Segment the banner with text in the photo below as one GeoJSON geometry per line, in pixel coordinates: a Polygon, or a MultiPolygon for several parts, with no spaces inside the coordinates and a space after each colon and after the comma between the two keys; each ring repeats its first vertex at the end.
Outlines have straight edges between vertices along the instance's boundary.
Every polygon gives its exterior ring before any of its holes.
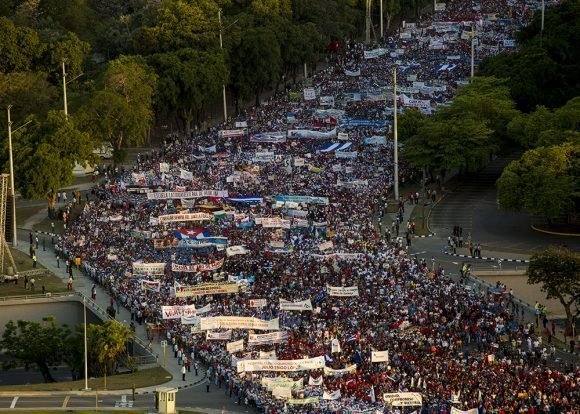
{"type": "Polygon", "coordinates": [[[238,373],[247,372],[265,371],[286,372],[294,372],[319,369],[324,368],[325,364],[324,356],[315,357],[315,358],[292,360],[247,360],[238,362],[237,369],[238,373]]]}
{"type": "Polygon", "coordinates": [[[229,194],[227,190],[203,190],[199,191],[173,192],[159,192],[147,193],[147,198],[150,200],[179,199],[197,198],[210,197],[227,198],[229,194]]]}

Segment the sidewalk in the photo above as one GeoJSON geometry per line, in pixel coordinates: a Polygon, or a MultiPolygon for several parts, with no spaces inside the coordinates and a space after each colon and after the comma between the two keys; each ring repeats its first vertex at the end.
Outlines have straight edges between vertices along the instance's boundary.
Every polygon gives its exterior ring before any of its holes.
{"type": "MultiPolygon", "coordinates": [[[[199,376],[195,377],[193,369],[191,373],[186,373],[186,381],[182,381],[181,367],[173,356],[173,351],[169,347],[166,349],[167,355],[167,365],[165,368],[173,378],[167,382],[156,386],[137,389],[139,394],[150,393],[160,386],[179,388],[187,388],[197,384],[205,379],[205,367],[200,366],[199,372],[199,376]]],[[[37,249],[36,254],[39,264],[40,263],[62,280],[65,285],[68,280],[68,275],[66,272],[66,265],[61,260],[60,269],[57,265],[55,252],[52,245],[49,240],[46,246],[46,252],[40,247],[37,249]]],[[[91,294],[91,289],[94,283],[91,279],[75,268],[73,271],[74,277],[73,287],[75,291],[79,292],[90,300],[91,294]]],[[[95,303],[104,310],[110,305],[110,297],[102,287],[97,284],[97,291],[95,303]]],[[[29,246],[28,237],[28,230],[18,230],[19,243],[17,249],[27,254],[29,246]]],[[[161,348],[159,339],[152,340],[153,355],[155,355],[159,364],[163,365],[163,349],[161,348]]],[[[121,307],[120,311],[116,316],[116,320],[128,326],[131,321],[131,315],[127,308],[121,307]]],[[[144,325],[140,325],[136,324],[136,336],[143,340],[146,344],[149,343],[144,325]]],[[[125,390],[105,391],[99,393],[107,392],[114,394],[128,393],[132,392],[129,388],[125,390]]]]}
{"type": "Polygon", "coordinates": [[[484,250],[485,255],[487,256],[475,257],[471,255],[469,249],[463,247],[456,249],[456,253],[453,253],[453,249],[447,245],[444,253],[447,255],[456,257],[472,259],[492,261],[512,262],[521,263],[530,263],[529,255],[512,253],[508,253],[489,250],[489,251],[484,250]]]}

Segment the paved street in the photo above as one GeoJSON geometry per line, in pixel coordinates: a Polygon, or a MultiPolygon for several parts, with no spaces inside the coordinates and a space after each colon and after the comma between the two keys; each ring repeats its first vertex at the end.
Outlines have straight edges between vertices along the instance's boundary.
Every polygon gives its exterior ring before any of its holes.
{"type": "Polygon", "coordinates": [[[512,213],[500,210],[497,204],[495,183],[505,165],[515,157],[514,156],[495,160],[489,166],[449,192],[445,196],[433,209],[430,220],[430,227],[438,236],[447,237],[452,231],[454,225],[462,226],[464,238],[471,231],[473,241],[482,243],[484,250],[505,251],[516,253],[530,253],[530,251],[552,245],[561,245],[565,244],[572,249],[580,249],[580,238],[555,236],[537,232],[531,229],[529,216],[524,213],[512,213]]]}

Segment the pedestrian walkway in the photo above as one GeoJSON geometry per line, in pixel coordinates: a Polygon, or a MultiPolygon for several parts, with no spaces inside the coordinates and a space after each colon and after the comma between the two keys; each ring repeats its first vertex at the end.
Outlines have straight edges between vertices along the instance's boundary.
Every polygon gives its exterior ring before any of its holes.
{"type": "MultiPolygon", "coordinates": [[[[186,373],[186,381],[182,381],[181,366],[177,364],[177,359],[175,358],[171,349],[167,347],[167,364],[165,368],[172,377],[162,386],[174,387],[180,389],[190,387],[197,384],[205,378],[205,368],[200,366],[199,376],[195,376],[193,369],[191,373],[186,373]]],[[[68,278],[64,261],[57,262],[57,257],[54,249],[50,241],[46,246],[46,251],[41,247],[36,250],[36,255],[39,263],[55,274],[66,285],[68,278]]],[[[82,273],[79,269],[75,268],[73,271],[74,278],[73,289],[91,300],[91,290],[94,283],[91,279],[82,273]]],[[[96,287],[96,298],[93,302],[103,310],[110,306],[111,298],[103,288],[97,284],[96,287]]],[[[20,230],[18,233],[19,243],[17,249],[27,254],[29,249],[28,230],[20,230]]],[[[151,341],[153,354],[157,357],[158,363],[163,367],[163,351],[159,339],[151,341]]],[[[129,327],[131,320],[131,314],[126,308],[121,307],[115,319],[129,327]]],[[[145,325],[136,324],[136,336],[140,338],[145,344],[149,343],[146,332],[145,325]]],[[[140,388],[138,393],[150,393],[154,391],[157,386],[140,388]]],[[[122,390],[126,393],[132,390],[122,390]]]]}
{"type": "Polygon", "coordinates": [[[489,261],[496,261],[522,263],[530,263],[529,256],[526,255],[510,254],[511,257],[506,257],[508,254],[500,252],[489,252],[494,256],[484,256],[478,257],[471,255],[469,251],[464,248],[457,248],[455,254],[449,246],[444,252],[446,255],[463,258],[480,260],[489,261]]]}

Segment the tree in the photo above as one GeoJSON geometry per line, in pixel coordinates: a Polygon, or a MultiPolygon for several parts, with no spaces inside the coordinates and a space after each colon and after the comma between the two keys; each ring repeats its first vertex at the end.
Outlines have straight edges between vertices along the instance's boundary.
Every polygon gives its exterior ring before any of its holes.
{"type": "Polygon", "coordinates": [[[43,47],[36,31],[26,27],[16,27],[7,17],[0,17],[0,72],[8,73],[14,71],[26,71],[32,68],[35,62],[41,55],[43,47]]]}
{"type": "Polygon", "coordinates": [[[72,170],[76,163],[83,165],[94,161],[93,144],[88,134],[79,131],[71,117],[67,120],[62,111],[50,111],[45,120],[34,119],[37,121],[15,134],[13,139],[15,162],[15,184],[22,196],[27,199],[45,198],[48,202],[49,214],[53,214],[55,207],[57,190],[72,183],[72,170]]]}
{"type": "Polygon", "coordinates": [[[417,134],[405,142],[402,152],[403,159],[418,168],[426,168],[432,176],[436,173],[444,177],[448,170],[459,169],[461,173],[475,170],[485,164],[497,149],[490,142],[491,131],[484,121],[468,116],[449,118],[440,114],[436,114],[421,125],[418,129],[417,134]]]}
{"type": "Polygon", "coordinates": [[[219,47],[218,5],[212,0],[168,0],[163,2],[159,2],[157,6],[153,4],[146,11],[143,25],[135,34],[133,45],[134,50],[145,55],[174,51],[184,48],[194,47],[200,50],[206,50],[219,47]]]}
{"type": "Polygon", "coordinates": [[[281,56],[280,47],[273,32],[267,28],[250,29],[244,33],[238,46],[231,52],[232,80],[232,86],[236,99],[249,97],[253,94],[255,98],[256,105],[260,105],[259,96],[262,91],[273,84],[279,79],[281,72],[281,56]]]}
{"type": "Polygon", "coordinates": [[[134,338],[134,334],[132,330],[126,326],[114,320],[108,320],[99,325],[89,325],[88,334],[92,339],[93,349],[97,355],[97,359],[103,368],[103,372],[105,377],[105,389],[106,387],[106,380],[107,372],[114,372],[114,363],[127,356],[127,343],[134,338]]]}
{"type": "Polygon", "coordinates": [[[580,1],[574,0],[564,2],[545,11],[545,32],[541,33],[541,15],[539,11],[535,14],[533,23],[521,29],[517,34],[518,50],[512,53],[502,53],[495,57],[486,59],[480,64],[479,71],[480,75],[509,79],[509,86],[511,94],[520,110],[527,112],[531,111],[539,105],[543,105],[549,108],[558,108],[573,97],[580,95],[580,85],[577,81],[580,77],[580,51],[577,45],[580,41],[580,1]]]}
{"type": "Polygon", "coordinates": [[[400,13],[401,7],[400,0],[379,0],[383,2],[383,9],[385,14],[386,20],[386,30],[389,31],[393,18],[400,13]]]}
{"type": "Polygon", "coordinates": [[[579,183],[578,178],[574,176],[580,153],[580,144],[576,142],[563,144],[558,146],[541,147],[527,151],[519,160],[513,161],[506,167],[497,182],[498,190],[498,198],[500,207],[507,210],[520,211],[524,209],[535,215],[547,217],[548,221],[570,211],[579,193],[579,183]]]}
{"type": "MultiPolygon", "coordinates": [[[[11,111],[12,119],[18,123],[30,114],[35,113],[41,116],[45,115],[49,107],[55,105],[58,95],[58,91],[53,85],[48,82],[46,74],[38,72],[13,72],[6,74],[0,73],[0,108],[4,109],[9,105],[13,106],[11,111]]],[[[1,130],[3,133],[6,129],[6,116],[1,116],[0,121],[1,130]]]]}
{"type": "Polygon", "coordinates": [[[542,284],[541,290],[547,294],[547,299],[555,299],[559,300],[566,312],[569,333],[575,325],[575,319],[578,314],[578,306],[580,303],[580,253],[564,248],[552,247],[531,256],[527,273],[528,277],[528,284],[542,284]],[[576,305],[576,313],[572,312],[572,305],[576,305]]]}
{"type": "Polygon", "coordinates": [[[427,118],[423,113],[418,110],[414,109],[405,108],[402,114],[398,118],[398,138],[403,142],[405,142],[418,133],[418,130],[427,118]]]}
{"type": "MultiPolygon", "coordinates": [[[[55,382],[51,374],[50,367],[59,364],[63,358],[63,339],[67,333],[66,328],[56,326],[56,319],[53,317],[44,317],[42,323],[19,320],[17,322],[9,321],[6,325],[0,344],[0,349],[3,349],[6,355],[23,360],[27,365],[31,364],[36,365],[40,371],[46,383],[55,382]]],[[[8,360],[2,363],[4,369],[8,369],[15,366],[16,362],[8,360]]]]}
{"type": "Polygon", "coordinates": [[[45,64],[47,66],[46,71],[50,73],[52,72],[61,73],[61,65],[64,60],[66,64],[66,68],[69,78],[79,75],[82,70],[82,65],[88,56],[91,49],[90,45],[86,42],[80,40],[74,32],[69,32],[52,39],[49,43],[46,51],[45,64]]]}
{"type": "Polygon", "coordinates": [[[228,72],[223,53],[219,50],[208,52],[200,51],[193,49],[183,49],[177,52],[153,55],[149,60],[160,76],[156,96],[156,105],[161,113],[175,117],[182,123],[188,136],[193,122],[201,120],[202,111],[219,96],[228,77],[228,72]]]}
{"type": "Polygon", "coordinates": [[[140,57],[128,57],[123,56],[110,62],[104,75],[104,89],[96,93],[93,99],[80,110],[79,117],[79,122],[83,129],[89,132],[101,142],[108,143],[112,146],[116,154],[120,154],[127,145],[140,145],[145,141],[149,128],[153,121],[152,101],[157,79],[151,68],[140,57]]]}

